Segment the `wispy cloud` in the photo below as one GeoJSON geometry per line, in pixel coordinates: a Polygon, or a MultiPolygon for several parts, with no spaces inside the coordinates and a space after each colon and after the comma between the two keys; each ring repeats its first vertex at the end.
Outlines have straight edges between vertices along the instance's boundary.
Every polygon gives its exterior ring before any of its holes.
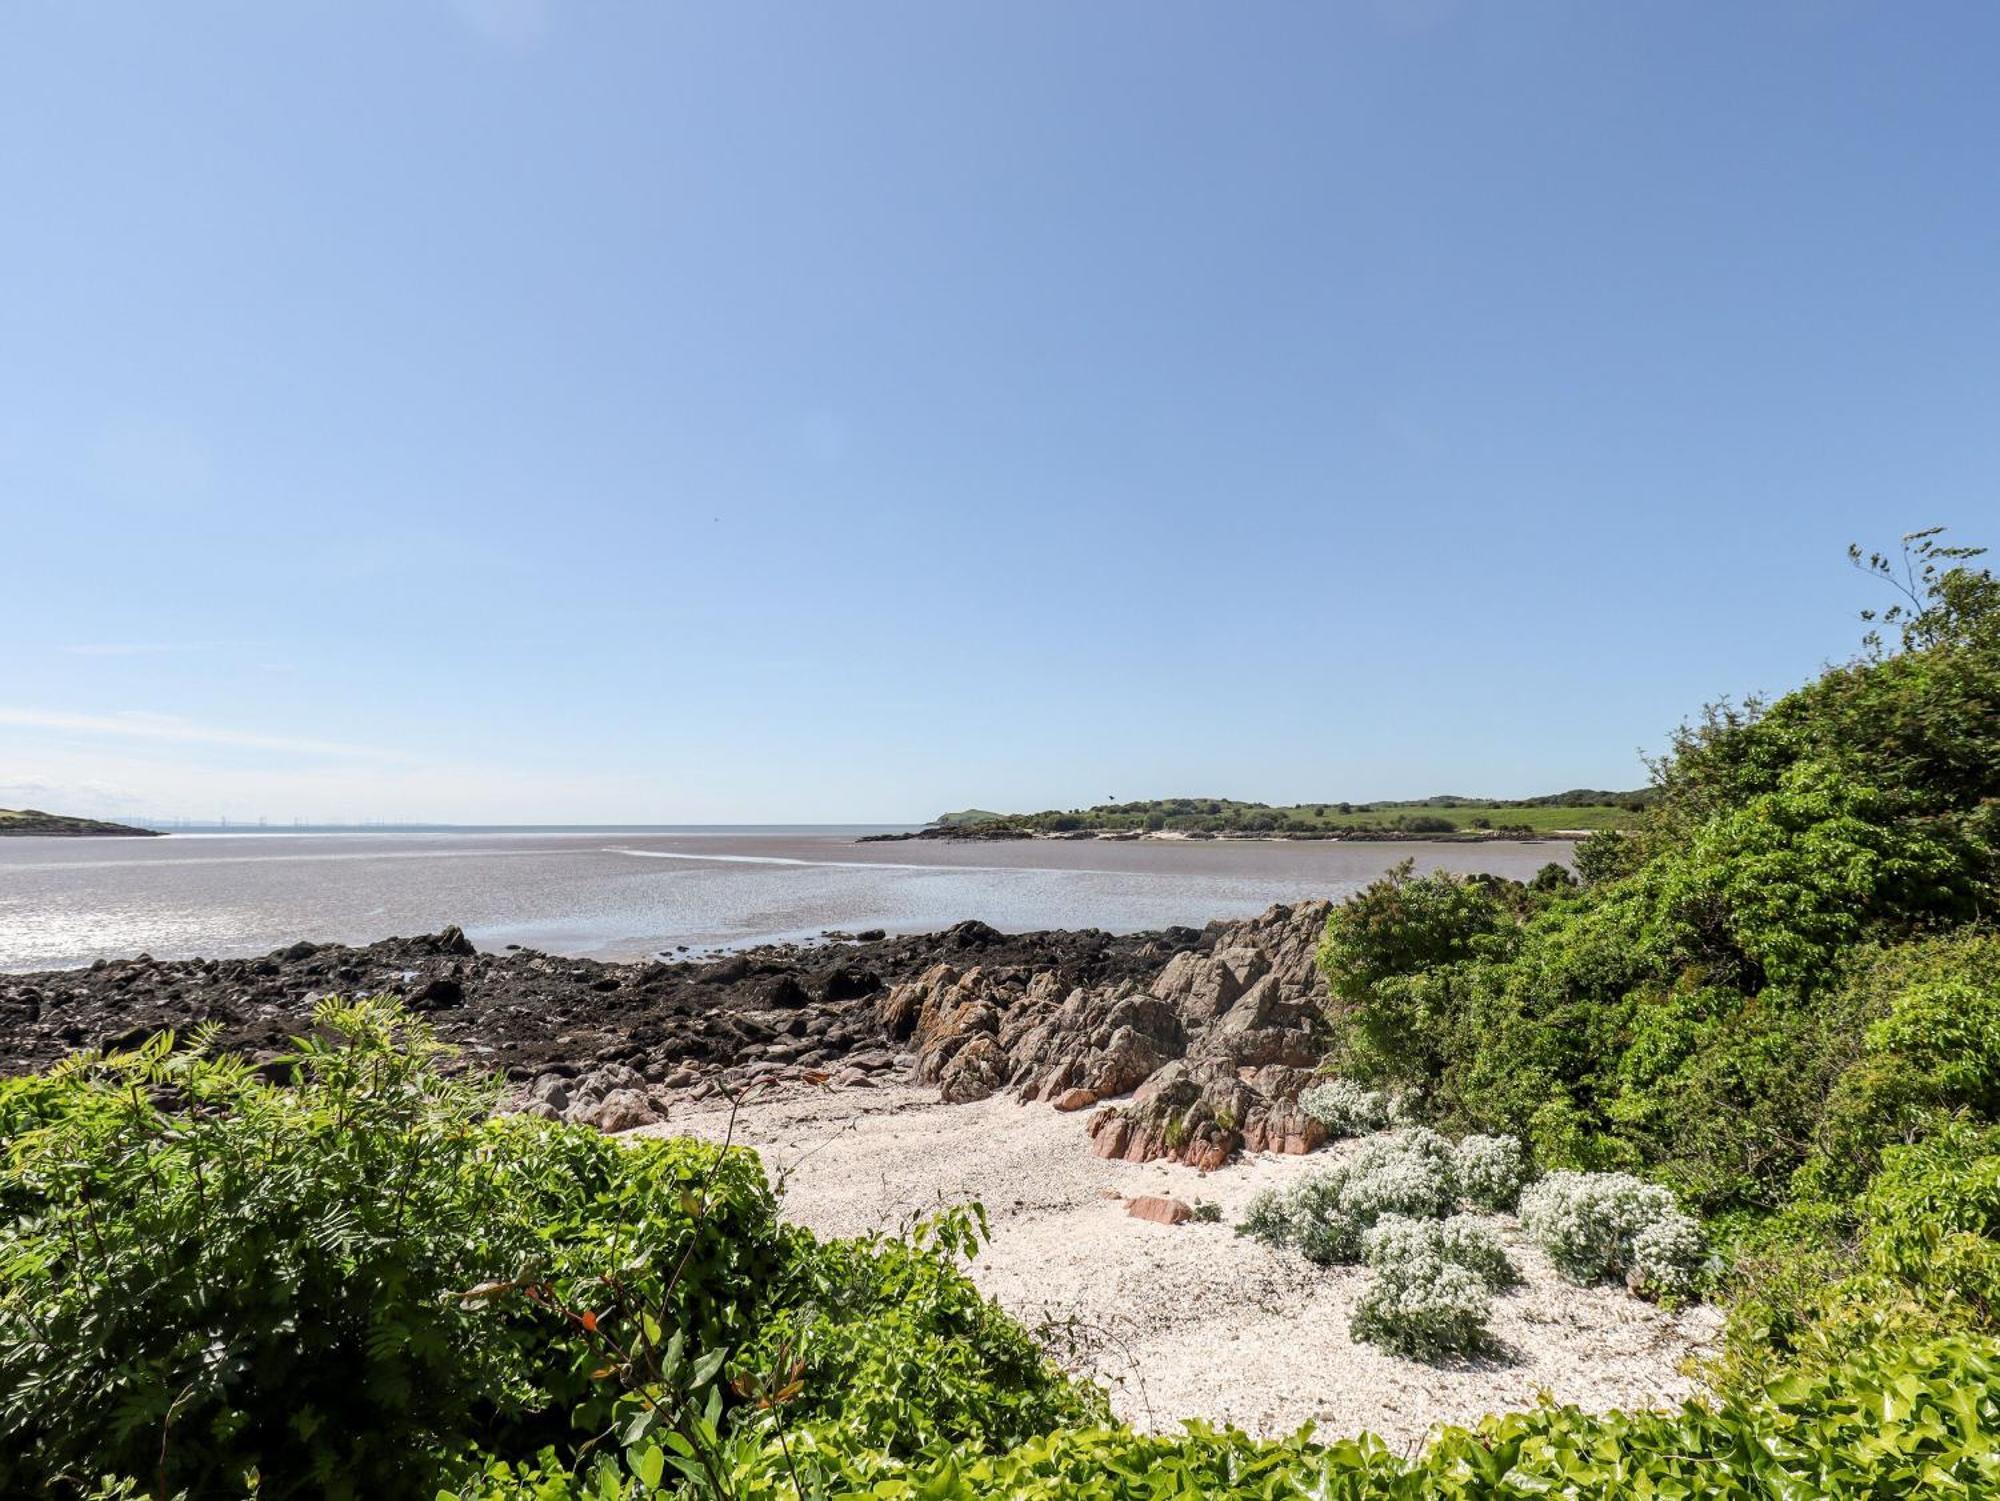
{"type": "Polygon", "coordinates": [[[32,774],[12,773],[0,769],[0,806],[25,806],[43,803],[69,812],[85,806],[96,812],[110,808],[133,809],[142,805],[143,798],[126,785],[96,780],[60,780],[32,774]]]}
{"type": "Polygon", "coordinates": [[[105,715],[82,714],[34,708],[0,706],[0,726],[92,736],[106,736],[174,744],[198,745],[342,758],[393,759],[395,754],[382,749],[310,738],[275,735],[199,723],[179,717],[136,711],[105,715]]]}

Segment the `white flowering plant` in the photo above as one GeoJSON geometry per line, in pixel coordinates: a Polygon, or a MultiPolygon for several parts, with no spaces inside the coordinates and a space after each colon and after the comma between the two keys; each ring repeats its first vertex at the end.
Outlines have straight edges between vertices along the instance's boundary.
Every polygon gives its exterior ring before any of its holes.
{"type": "Polygon", "coordinates": [[[1480,1351],[1492,1345],[1489,1323],[1491,1302],[1487,1286],[1476,1273],[1433,1252],[1420,1251],[1390,1259],[1378,1268],[1357,1304],[1349,1326],[1352,1337],[1393,1353],[1424,1360],[1480,1351]]]}
{"type": "Polygon", "coordinates": [[[1361,1260],[1363,1234],[1386,1215],[1438,1219],[1452,1211],[1456,1197],[1450,1167],[1453,1156],[1448,1141],[1423,1127],[1377,1136],[1347,1160],[1301,1181],[1287,1193],[1266,1192],[1253,1200],[1238,1231],[1271,1245],[1294,1248],[1319,1265],[1350,1264],[1361,1260]]]}
{"type": "Polygon", "coordinates": [[[1554,1172],[1523,1191],[1520,1200],[1520,1221],[1565,1276],[1579,1284],[1623,1278],[1633,1291],[1652,1296],[1685,1296],[1694,1289],[1703,1259],[1703,1242],[1698,1224],[1681,1211],[1671,1191],[1626,1173],[1554,1172]]]}
{"type": "Polygon", "coordinates": [[[1390,1121],[1390,1103],[1383,1095],[1343,1078],[1329,1078],[1300,1093],[1298,1104],[1305,1114],[1321,1125],[1336,1139],[1365,1135],[1383,1129],[1390,1121]]]}
{"type": "Polygon", "coordinates": [[[1520,1276],[1493,1228],[1475,1217],[1460,1214],[1441,1220],[1416,1219],[1404,1216],[1386,1216],[1363,1235],[1363,1251],[1368,1265],[1379,1272],[1391,1264],[1435,1256],[1474,1273],[1488,1289],[1497,1290],[1519,1285],[1520,1276]]]}
{"type": "Polygon", "coordinates": [[[1530,1176],[1525,1150],[1519,1138],[1511,1135],[1468,1135],[1460,1141],[1455,1151],[1455,1170],[1460,1193],[1471,1203],[1491,1210],[1511,1210],[1530,1176]]]}

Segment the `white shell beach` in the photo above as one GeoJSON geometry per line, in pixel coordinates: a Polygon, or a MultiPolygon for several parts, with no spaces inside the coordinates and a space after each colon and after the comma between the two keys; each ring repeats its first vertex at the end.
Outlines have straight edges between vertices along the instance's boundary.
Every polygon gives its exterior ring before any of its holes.
{"type": "MultiPolygon", "coordinates": [[[[800,1092],[751,1102],[736,1116],[735,1141],[760,1151],[788,1218],[826,1236],[894,1230],[914,1214],[976,1199],[989,1213],[993,1242],[970,1267],[975,1282],[1031,1328],[1073,1369],[1106,1385],[1117,1416],[1143,1429],[1173,1431],[1184,1418],[1234,1425],[1258,1436],[1281,1436],[1311,1422],[1324,1440],[1371,1430],[1399,1449],[1415,1446],[1431,1429],[1533,1404],[1543,1396],[1594,1411],[1675,1404],[1695,1389],[1684,1368],[1714,1337],[1720,1317],[1706,1305],[1670,1314],[1615,1287],[1579,1288],[1564,1281],[1506,1218],[1496,1220],[1525,1283],[1495,1298],[1492,1324],[1502,1355],[1435,1366],[1385,1354],[1350,1339],[1347,1322],[1368,1275],[1361,1267],[1324,1269],[1239,1236],[1231,1228],[1257,1190],[1292,1183],[1352,1148],[1339,1143],[1305,1156],[1248,1155],[1209,1175],[1173,1163],[1105,1161],[1092,1155],[1082,1117],[998,1097],[967,1105],[940,1104],[931,1090],[897,1087],[800,1092]],[[1222,1221],[1163,1226],[1130,1216],[1123,1200],[1148,1193],[1219,1203],[1222,1221]]],[[[644,1134],[721,1137],[728,1109],[706,1100],[681,1104],[670,1123],[644,1134]]]]}

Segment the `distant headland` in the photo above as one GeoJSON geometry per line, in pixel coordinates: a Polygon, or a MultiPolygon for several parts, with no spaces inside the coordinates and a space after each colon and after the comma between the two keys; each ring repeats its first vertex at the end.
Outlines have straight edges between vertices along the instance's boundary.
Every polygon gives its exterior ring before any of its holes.
{"type": "Polygon", "coordinates": [[[1020,814],[973,808],[942,814],[915,832],[865,836],[861,842],[910,839],[981,840],[1032,839],[1233,839],[1436,840],[1573,839],[1630,826],[1655,796],[1651,789],[1621,792],[1590,789],[1575,790],[1510,801],[1444,794],[1416,800],[1366,802],[1334,801],[1285,805],[1190,797],[1104,803],[1087,808],[1020,814]]]}
{"type": "Polygon", "coordinates": [[[157,837],[162,831],[67,815],[53,814],[33,809],[0,809],[0,836],[40,836],[107,837],[116,836],[157,837]]]}

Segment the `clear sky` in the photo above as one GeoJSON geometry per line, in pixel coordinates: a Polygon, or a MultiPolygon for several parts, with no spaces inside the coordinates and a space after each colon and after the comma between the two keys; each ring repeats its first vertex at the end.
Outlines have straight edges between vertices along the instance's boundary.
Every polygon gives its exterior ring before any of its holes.
{"type": "Polygon", "coordinates": [[[1788,687],[1853,646],[1870,592],[1841,551],[1932,523],[2000,543],[2000,9],[1988,4],[1094,3],[576,4],[523,0],[118,5],[14,0],[0,32],[0,802],[103,813],[513,821],[912,820],[955,806],[1034,807],[1181,793],[1286,801],[1642,784],[1639,756],[1708,697],[1788,687]]]}

